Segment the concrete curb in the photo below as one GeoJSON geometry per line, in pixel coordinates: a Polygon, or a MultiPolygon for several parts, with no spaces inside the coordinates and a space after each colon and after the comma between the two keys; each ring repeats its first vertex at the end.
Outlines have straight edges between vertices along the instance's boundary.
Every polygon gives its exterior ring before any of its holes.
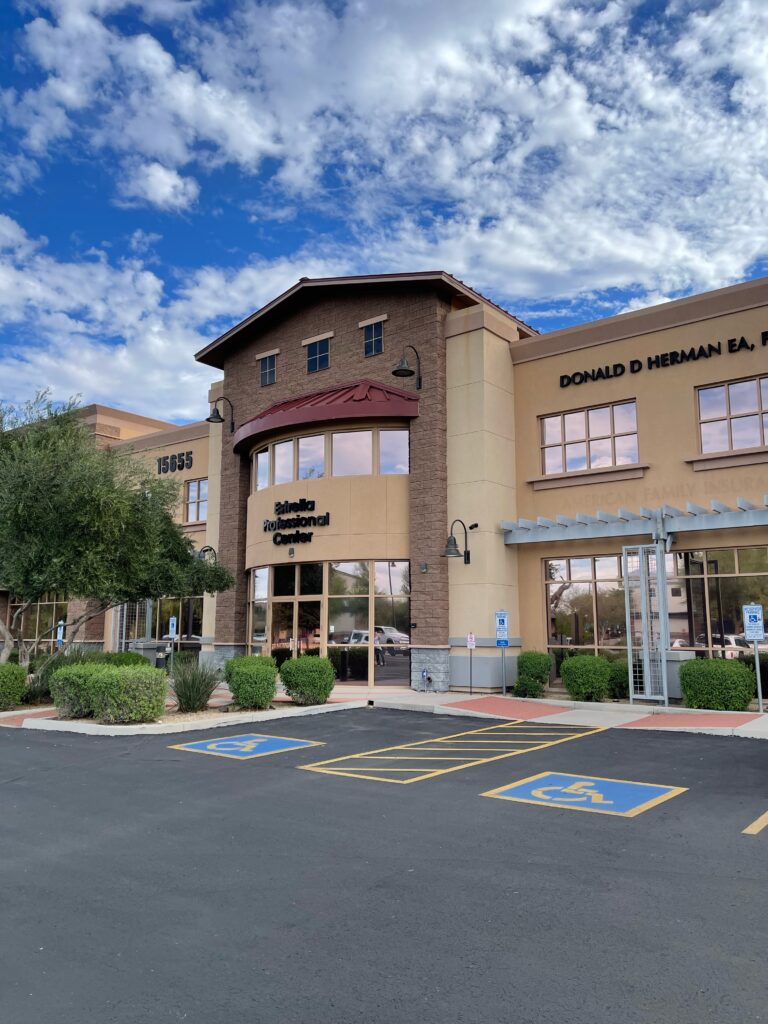
{"type": "Polygon", "coordinates": [[[208,718],[202,722],[190,721],[175,724],[161,723],[145,723],[133,725],[105,725],[93,722],[50,719],[25,719],[20,728],[37,730],[102,736],[157,735],[202,731],[227,726],[294,718],[367,707],[367,702],[349,702],[317,706],[290,708],[260,712],[227,713],[208,718]]]}

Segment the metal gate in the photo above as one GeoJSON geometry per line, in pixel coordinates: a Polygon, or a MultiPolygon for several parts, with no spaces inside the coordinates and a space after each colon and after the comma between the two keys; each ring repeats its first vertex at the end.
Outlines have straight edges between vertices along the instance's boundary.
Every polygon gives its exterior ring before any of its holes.
{"type": "Polygon", "coordinates": [[[629,691],[630,703],[636,699],[668,702],[667,667],[666,657],[669,644],[668,634],[667,594],[664,543],[623,547],[623,563],[629,671],[629,691]]]}
{"type": "Polygon", "coordinates": [[[113,629],[112,650],[119,651],[129,650],[136,641],[151,640],[153,636],[152,601],[143,601],[124,604],[118,607],[113,618],[113,629]]]}

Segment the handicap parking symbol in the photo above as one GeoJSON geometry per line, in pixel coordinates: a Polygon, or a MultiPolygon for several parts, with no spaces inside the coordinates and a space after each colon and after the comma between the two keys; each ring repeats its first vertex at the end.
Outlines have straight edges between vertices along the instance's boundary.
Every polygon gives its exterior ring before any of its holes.
{"type": "Polygon", "coordinates": [[[243,760],[322,744],[314,741],[257,734],[243,734],[245,735],[217,737],[210,739],[183,744],[174,745],[169,749],[177,749],[243,760]]]}
{"type": "Polygon", "coordinates": [[[687,791],[686,788],[645,783],[616,779],[549,772],[544,772],[482,794],[484,796],[513,801],[628,817],[634,817],[655,806],[687,791]]]}

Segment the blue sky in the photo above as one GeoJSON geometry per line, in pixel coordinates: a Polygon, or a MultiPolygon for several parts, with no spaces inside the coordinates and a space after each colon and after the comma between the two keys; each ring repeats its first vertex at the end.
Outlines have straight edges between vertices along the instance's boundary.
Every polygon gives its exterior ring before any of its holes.
{"type": "Polygon", "coordinates": [[[40,387],[179,421],[203,415],[210,372],[191,359],[198,347],[303,276],[439,268],[453,273],[543,331],[765,274],[768,258],[768,5],[762,0],[482,0],[300,0],[244,3],[197,0],[9,0],[0,7],[0,399],[20,401],[40,387]]]}

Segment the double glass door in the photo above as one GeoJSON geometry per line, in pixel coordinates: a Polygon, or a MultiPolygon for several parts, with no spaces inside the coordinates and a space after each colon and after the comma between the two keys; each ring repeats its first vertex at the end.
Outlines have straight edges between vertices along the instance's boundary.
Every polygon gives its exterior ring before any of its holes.
{"type": "Polygon", "coordinates": [[[321,644],[321,601],[316,599],[306,600],[298,599],[293,601],[278,600],[273,602],[271,608],[272,613],[270,641],[272,653],[282,650],[296,656],[313,652],[319,652],[321,644]]]}

